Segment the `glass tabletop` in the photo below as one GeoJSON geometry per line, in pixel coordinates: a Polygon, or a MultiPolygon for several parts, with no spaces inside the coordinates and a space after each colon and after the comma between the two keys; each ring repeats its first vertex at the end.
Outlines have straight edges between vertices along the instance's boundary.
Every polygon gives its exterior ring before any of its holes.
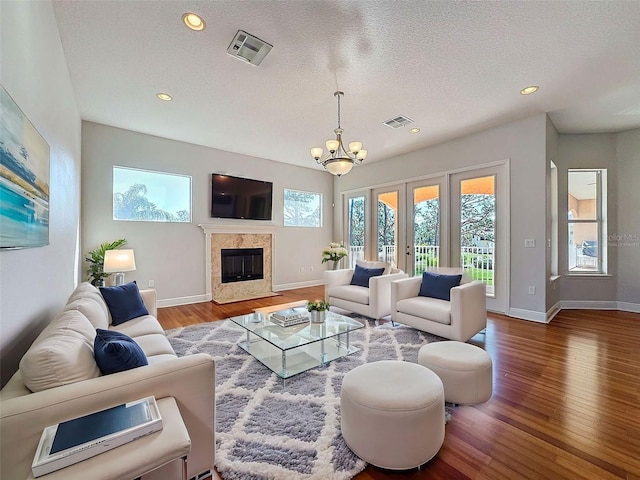
{"type": "Polygon", "coordinates": [[[364,327],[363,323],[327,310],[326,319],[323,323],[316,323],[306,322],[301,324],[285,327],[272,323],[270,319],[271,314],[257,313],[228,318],[233,322],[282,350],[288,350],[353,331],[364,327]]]}

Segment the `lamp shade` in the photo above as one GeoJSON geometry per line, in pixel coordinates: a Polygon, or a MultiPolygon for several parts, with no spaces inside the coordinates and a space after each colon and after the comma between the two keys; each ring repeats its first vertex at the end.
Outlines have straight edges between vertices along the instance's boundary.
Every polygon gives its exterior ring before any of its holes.
{"type": "Polygon", "coordinates": [[[353,166],[353,160],[346,158],[341,158],[337,159],[329,160],[323,165],[332,175],[340,176],[350,172],[353,166]]]}
{"type": "Polygon", "coordinates": [[[122,272],[134,271],[136,268],[134,253],[133,249],[117,249],[113,250],[107,250],[105,253],[103,270],[105,273],[122,272]]]}

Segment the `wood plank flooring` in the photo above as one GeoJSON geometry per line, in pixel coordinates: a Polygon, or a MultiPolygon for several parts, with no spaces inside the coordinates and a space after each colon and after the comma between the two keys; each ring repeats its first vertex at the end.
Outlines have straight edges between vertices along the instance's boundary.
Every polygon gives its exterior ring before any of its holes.
{"type": "MultiPolygon", "coordinates": [[[[640,314],[614,311],[566,310],[559,313],[549,325],[525,321],[490,313],[486,335],[477,335],[471,341],[490,352],[494,366],[494,389],[492,398],[482,405],[457,407],[453,410],[452,419],[447,425],[444,444],[436,457],[419,470],[392,472],[370,467],[357,476],[356,480],[493,479],[615,479],[640,480],[640,314]]],[[[282,292],[281,296],[222,305],[204,303],[159,309],[159,320],[165,329],[221,319],[250,312],[257,308],[300,300],[322,298],[325,287],[319,286],[282,292]]]]}

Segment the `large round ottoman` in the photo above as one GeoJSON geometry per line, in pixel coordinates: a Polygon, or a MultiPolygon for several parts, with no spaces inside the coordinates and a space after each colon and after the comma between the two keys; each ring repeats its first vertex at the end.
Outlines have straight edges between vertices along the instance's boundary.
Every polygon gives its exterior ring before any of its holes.
{"type": "Polygon", "coordinates": [[[444,395],[442,383],[436,374],[424,367],[414,363],[390,360],[384,360],[359,366],[347,373],[343,378],[341,394],[341,431],[345,442],[356,455],[370,464],[386,469],[403,470],[418,467],[435,456],[444,442],[445,424],[444,395]]]}
{"type": "Polygon", "coordinates": [[[473,345],[456,341],[442,341],[429,343],[420,348],[418,356],[418,363],[428,368],[437,374],[443,382],[446,402],[458,404],[476,404],[486,402],[492,396],[492,360],[490,356],[485,350],[473,345]]]}

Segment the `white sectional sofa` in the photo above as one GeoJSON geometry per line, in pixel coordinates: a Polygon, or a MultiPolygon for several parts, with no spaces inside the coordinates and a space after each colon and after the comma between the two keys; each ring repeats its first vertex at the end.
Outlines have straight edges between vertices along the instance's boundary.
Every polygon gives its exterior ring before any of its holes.
{"type": "MultiPolygon", "coordinates": [[[[99,290],[88,283],[82,283],[71,295],[65,307],[43,331],[22,358],[19,369],[0,392],[0,477],[14,480],[31,478],[31,462],[44,427],[129,401],[153,395],[158,399],[174,397],[191,440],[191,451],[188,457],[188,478],[214,468],[214,442],[215,366],[212,358],[205,353],[177,358],[156,317],[156,290],[141,290],[140,294],[148,313],[115,326],[111,324],[110,312],[99,290]],[[93,344],[97,328],[122,332],[135,340],[147,357],[148,365],[103,376],[93,356],[93,344]]],[[[143,477],[160,479],[177,478],[178,462],[173,462],[143,477]]],[[[118,465],[120,474],[127,471],[127,466],[118,465]]]]}

